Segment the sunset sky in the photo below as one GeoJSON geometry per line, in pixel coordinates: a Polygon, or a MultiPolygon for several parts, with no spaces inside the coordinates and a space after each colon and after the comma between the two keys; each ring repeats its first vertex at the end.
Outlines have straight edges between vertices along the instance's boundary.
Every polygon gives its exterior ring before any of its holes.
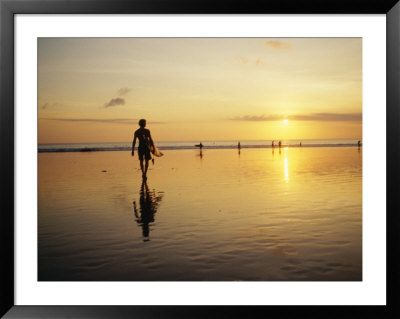
{"type": "Polygon", "coordinates": [[[258,140],[337,138],[362,138],[362,38],[354,38],[40,38],[38,42],[38,99],[39,143],[120,142],[130,142],[139,119],[146,118],[155,141],[258,140]]]}

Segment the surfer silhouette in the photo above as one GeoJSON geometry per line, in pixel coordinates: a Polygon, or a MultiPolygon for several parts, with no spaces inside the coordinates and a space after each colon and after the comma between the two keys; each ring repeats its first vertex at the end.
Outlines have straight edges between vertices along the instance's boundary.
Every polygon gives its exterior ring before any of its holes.
{"type": "Polygon", "coordinates": [[[200,144],[196,144],[195,147],[199,147],[201,151],[203,147],[203,145],[200,141],[200,144]]]}
{"type": "Polygon", "coordinates": [[[132,145],[132,156],[134,156],[134,150],[137,138],[139,140],[138,151],[143,180],[147,178],[148,163],[151,158],[151,148],[155,146],[151,136],[150,130],[145,128],[146,124],[146,119],[141,119],[138,123],[140,128],[135,131],[133,140],[132,145]]]}
{"type": "Polygon", "coordinates": [[[196,144],[195,147],[199,147],[200,151],[199,155],[201,159],[203,156],[202,151],[203,145],[201,141],[200,144],[196,144]]]}

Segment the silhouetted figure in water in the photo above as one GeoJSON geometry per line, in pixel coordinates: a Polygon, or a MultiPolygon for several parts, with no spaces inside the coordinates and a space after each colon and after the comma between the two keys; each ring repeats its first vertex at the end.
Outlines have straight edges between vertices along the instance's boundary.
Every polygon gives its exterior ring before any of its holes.
{"type": "Polygon", "coordinates": [[[237,145],[238,151],[239,156],[240,155],[241,145],[239,141],[238,143],[238,147],[237,145]]]}
{"type": "Polygon", "coordinates": [[[361,141],[359,139],[358,144],[359,149],[361,145],[361,141]]]}
{"type": "Polygon", "coordinates": [[[278,145],[280,149],[282,144],[280,140],[278,144],[278,145]]]}
{"type": "Polygon", "coordinates": [[[145,128],[146,124],[146,119],[141,119],[138,124],[139,124],[140,128],[135,131],[133,140],[132,145],[132,156],[134,156],[134,150],[137,138],[139,141],[138,151],[139,157],[143,180],[147,178],[148,163],[151,158],[151,153],[150,146],[155,146],[153,141],[149,130],[145,128]]]}
{"type": "Polygon", "coordinates": [[[142,227],[143,241],[149,241],[149,236],[150,230],[149,225],[154,222],[154,217],[158,207],[159,203],[162,199],[162,195],[156,193],[154,189],[151,193],[146,182],[144,178],[141,185],[140,193],[140,197],[139,206],[140,204],[139,212],[135,200],[133,203],[134,207],[134,211],[137,223],[142,227]]]}
{"type": "Polygon", "coordinates": [[[274,141],[273,139],[271,146],[273,149],[275,147],[274,142],[274,141]]]}
{"type": "Polygon", "coordinates": [[[301,141],[299,144],[300,148],[302,145],[301,141]]]}
{"type": "Polygon", "coordinates": [[[196,144],[195,146],[200,148],[201,151],[203,147],[203,145],[200,141],[200,144],[196,144]]]}
{"type": "Polygon", "coordinates": [[[200,141],[200,144],[196,144],[195,147],[199,147],[200,151],[199,155],[201,159],[203,156],[202,151],[203,145],[200,141]]]}

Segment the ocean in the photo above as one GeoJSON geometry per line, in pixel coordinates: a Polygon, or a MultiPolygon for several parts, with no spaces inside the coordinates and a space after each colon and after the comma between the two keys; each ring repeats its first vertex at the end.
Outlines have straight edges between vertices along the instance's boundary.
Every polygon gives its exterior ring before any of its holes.
{"type": "MultiPolygon", "coordinates": [[[[161,142],[155,141],[156,146],[161,150],[171,150],[194,149],[198,148],[194,145],[201,143],[203,144],[203,149],[230,149],[237,148],[239,141],[242,148],[272,148],[272,140],[248,140],[240,141],[226,140],[224,141],[163,141],[161,142]]],[[[71,152],[94,151],[117,151],[130,150],[133,142],[116,142],[112,143],[70,143],[48,144],[38,144],[38,152],[71,152]]],[[[282,147],[299,147],[301,142],[301,147],[336,147],[357,146],[360,139],[309,139],[307,140],[282,140],[282,147]]],[[[278,146],[278,140],[274,141],[275,146],[278,146]]]]}
{"type": "MultiPolygon", "coordinates": [[[[363,277],[362,256],[362,148],[355,146],[356,140],[302,141],[304,147],[269,148],[270,141],[241,141],[242,150],[235,149],[238,141],[212,142],[202,141],[205,147],[202,152],[192,146],[200,142],[157,143],[165,155],[150,163],[147,179],[143,179],[137,156],[132,157],[129,151],[79,152],[75,150],[90,148],[94,150],[129,149],[129,143],[42,145],[41,149],[45,151],[38,154],[38,281],[361,281],[363,277]]],[[[297,141],[288,141],[283,144],[295,146],[297,141]]]]}

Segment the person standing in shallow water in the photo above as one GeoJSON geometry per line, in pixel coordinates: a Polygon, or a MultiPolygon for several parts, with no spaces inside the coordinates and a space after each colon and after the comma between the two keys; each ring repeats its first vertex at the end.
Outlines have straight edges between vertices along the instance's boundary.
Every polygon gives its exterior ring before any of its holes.
{"type": "Polygon", "coordinates": [[[145,128],[146,124],[146,119],[141,119],[138,124],[139,124],[140,128],[135,131],[133,140],[132,145],[132,156],[134,156],[134,150],[137,138],[139,140],[138,151],[143,180],[147,178],[147,173],[149,161],[151,158],[150,150],[150,146],[154,145],[151,135],[149,130],[145,128]]]}

